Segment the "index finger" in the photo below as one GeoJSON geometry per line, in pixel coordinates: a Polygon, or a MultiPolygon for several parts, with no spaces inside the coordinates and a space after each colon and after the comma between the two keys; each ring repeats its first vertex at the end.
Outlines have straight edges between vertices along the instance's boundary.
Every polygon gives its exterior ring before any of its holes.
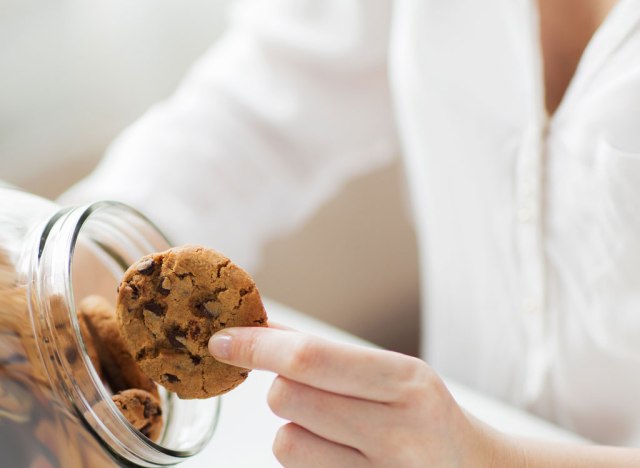
{"type": "Polygon", "coordinates": [[[353,397],[382,402],[390,402],[398,399],[399,384],[415,381],[425,369],[424,363],[417,359],[397,353],[347,344],[336,343],[294,331],[259,327],[232,327],[217,333],[209,341],[209,351],[219,361],[245,368],[268,370],[293,380],[322,390],[353,397]]]}

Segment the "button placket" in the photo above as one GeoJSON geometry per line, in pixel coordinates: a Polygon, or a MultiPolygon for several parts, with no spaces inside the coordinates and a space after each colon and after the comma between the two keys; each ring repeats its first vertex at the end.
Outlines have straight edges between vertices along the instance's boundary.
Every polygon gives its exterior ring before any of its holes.
{"type": "Polygon", "coordinates": [[[522,305],[523,309],[526,314],[531,315],[536,314],[541,312],[541,306],[535,298],[531,297],[525,297],[522,305]]]}
{"type": "Polygon", "coordinates": [[[542,234],[542,171],[543,155],[542,132],[538,125],[531,125],[524,139],[522,149],[518,155],[516,185],[516,226],[521,277],[521,313],[526,342],[526,363],[525,382],[523,382],[523,396],[525,404],[535,398],[543,384],[547,368],[547,353],[545,349],[545,265],[542,234]]]}

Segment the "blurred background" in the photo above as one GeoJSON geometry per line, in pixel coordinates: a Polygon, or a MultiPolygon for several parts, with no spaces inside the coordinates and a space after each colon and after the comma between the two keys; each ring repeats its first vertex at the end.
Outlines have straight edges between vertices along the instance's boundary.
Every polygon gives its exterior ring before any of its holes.
{"type": "MultiPolygon", "coordinates": [[[[0,178],[40,195],[53,198],[93,168],[112,139],[156,101],[170,94],[192,62],[212,44],[224,29],[227,10],[232,0],[54,0],[0,0],[0,178]]],[[[415,239],[406,208],[401,167],[397,164],[352,182],[300,229],[267,245],[261,268],[253,274],[262,294],[391,349],[415,355],[418,351],[418,284],[415,239]]]]}

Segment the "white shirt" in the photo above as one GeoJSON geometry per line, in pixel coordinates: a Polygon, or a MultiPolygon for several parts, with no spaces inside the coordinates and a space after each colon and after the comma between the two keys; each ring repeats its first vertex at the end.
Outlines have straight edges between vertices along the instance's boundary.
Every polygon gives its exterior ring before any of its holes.
{"type": "Polygon", "coordinates": [[[66,195],[66,199],[116,198],[142,209],[176,240],[215,245],[244,265],[253,265],[265,240],[300,223],[349,178],[389,162],[401,148],[405,160],[421,254],[425,359],[443,374],[536,413],[599,442],[640,446],[640,27],[640,0],[621,0],[589,43],[558,112],[550,119],[546,118],[535,0],[276,0],[245,2],[235,9],[230,30],[193,69],[175,94],[153,108],[118,139],[94,174],[66,195]]]}

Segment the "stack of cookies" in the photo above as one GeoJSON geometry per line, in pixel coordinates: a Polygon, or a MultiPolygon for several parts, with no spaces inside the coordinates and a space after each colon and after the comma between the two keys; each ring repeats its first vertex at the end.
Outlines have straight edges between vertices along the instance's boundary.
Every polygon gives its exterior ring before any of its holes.
{"type": "Polygon", "coordinates": [[[88,354],[98,374],[113,393],[112,399],[131,424],[151,440],[158,440],[162,430],[162,413],[157,386],[153,380],[144,375],[129,353],[118,328],[115,310],[108,300],[100,296],[89,296],[80,303],[78,313],[80,327],[88,354]]]}

